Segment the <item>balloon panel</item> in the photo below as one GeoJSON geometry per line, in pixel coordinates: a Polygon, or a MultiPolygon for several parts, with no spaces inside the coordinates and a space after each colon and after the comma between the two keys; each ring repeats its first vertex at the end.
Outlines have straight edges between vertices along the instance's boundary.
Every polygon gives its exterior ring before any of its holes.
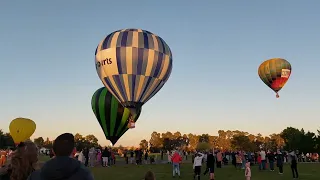
{"type": "MultiPolygon", "coordinates": [[[[106,137],[108,139],[114,144],[118,141],[118,140],[128,129],[128,120],[130,116],[130,111],[126,108],[124,108],[110,92],[105,87],[98,89],[93,95],[91,103],[93,111],[100,125],[103,130],[106,137]]],[[[137,120],[140,114],[140,111],[139,114],[135,117],[134,118],[135,122],[137,120]]]]}
{"type": "Polygon", "coordinates": [[[15,143],[18,144],[18,143],[23,142],[30,138],[33,134],[35,132],[36,126],[35,122],[29,119],[25,118],[17,118],[13,120],[12,120],[9,126],[10,133],[15,143]]]}
{"type": "Polygon", "coordinates": [[[138,102],[142,105],[146,102],[158,92],[168,79],[172,70],[172,55],[169,46],[158,36],[147,31],[139,29],[125,29],[114,32],[109,35],[102,41],[101,41],[96,50],[96,68],[100,78],[103,83],[111,92],[126,108],[138,102]]]}
{"type": "Polygon", "coordinates": [[[259,67],[258,72],[259,76],[264,83],[269,87],[276,92],[280,91],[284,86],[289,78],[291,74],[291,66],[289,62],[284,59],[279,58],[276,58],[265,61],[259,67]]]}

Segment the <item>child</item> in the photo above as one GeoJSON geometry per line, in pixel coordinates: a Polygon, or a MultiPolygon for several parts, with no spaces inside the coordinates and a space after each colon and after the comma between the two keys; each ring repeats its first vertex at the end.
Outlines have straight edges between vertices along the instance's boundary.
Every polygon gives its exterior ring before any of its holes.
{"type": "Polygon", "coordinates": [[[262,170],[262,162],[261,155],[259,153],[257,160],[259,168],[259,170],[262,170]]]}
{"type": "Polygon", "coordinates": [[[251,179],[251,175],[250,162],[248,162],[244,165],[246,166],[245,170],[245,174],[246,180],[250,180],[251,179]]]}

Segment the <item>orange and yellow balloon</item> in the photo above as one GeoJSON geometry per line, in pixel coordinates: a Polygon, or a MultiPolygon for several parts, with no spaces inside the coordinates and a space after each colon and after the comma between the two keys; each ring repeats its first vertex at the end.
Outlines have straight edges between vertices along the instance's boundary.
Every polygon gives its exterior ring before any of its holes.
{"type": "Polygon", "coordinates": [[[274,58],[265,61],[259,66],[258,70],[258,74],[261,80],[269,87],[274,91],[276,92],[276,97],[279,98],[278,90],[279,92],[284,86],[288,80],[291,74],[291,65],[287,60],[280,58],[274,58]]]}
{"type": "Polygon", "coordinates": [[[25,141],[31,137],[35,131],[36,129],[36,125],[34,121],[30,119],[24,118],[17,118],[13,120],[12,120],[9,126],[10,133],[13,139],[15,144],[18,144],[25,141]]]}

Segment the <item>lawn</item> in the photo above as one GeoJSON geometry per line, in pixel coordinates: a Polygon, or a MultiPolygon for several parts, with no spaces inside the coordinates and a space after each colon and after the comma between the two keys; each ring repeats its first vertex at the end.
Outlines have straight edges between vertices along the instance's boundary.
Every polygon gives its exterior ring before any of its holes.
{"type": "MultiPolygon", "coordinates": [[[[149,170],[153,171],[155,173],[157,180],[172,180],[172,168],[170,164],[143,165],[125,165],[123,161],[119,160],[115,166],[108,168],[96,167],[90,169],[94,176],[95,180],[139,180],[143,179],[145,173],[149,170]]],[[[268,171],[259,172],[258,167],[256,166],[252,166],[252,180],[292,180],[292,176],[290,166],[286,165],[284,169],[284,175],[279,175],[277,171],[272,172],[268,171]]],[[[298,164],[298,168],[300,175],[299,179],[304,180],[320,180],[320,163],[305,163],[301,164],[298,164]]],[[[244,179],[244,171],[235,169],[231,166],[225,166],[221,169],[216,169],[216,180],[239,180],[244,179]]],[[[191,180],[193,176],[192,164],[188,162],[189,163],[182,164],[181,169],[182,175],[181,180],[191,180]]],[[[44,161],[48,159],[47,157],[40,157],[40,161],[44,161]]],[[[202,176],[201,179],[209,179],[209,176],[202,176]]]]}
{"type": "MultiPolygon", "coordinates": [[[[146,171],[150,170],[154,172],[156,176],[157,180],[171,180],[172,176],[171,165],[167,164],[159,164],[157,165],[143,165],[139,166],[133,165],[121,165],[108,168],[92,168],[91,170],[94,175],[95,180],[104,180],[108,179],[113,180],[139,180],[143,179],[143,177],[146,171]]],[[[256,166],[252,166],[252,180],[292,180],[291,169],[287,164],[284,169],[284,175],[279,175],[277,171],[271,172],[269,171],[259,172],[256,166]]],[[[237,170],[230,166],[225,166],[221,169],[216,169],[216,180],[239,180],[244,179],[244,170],[237,170]]],[[[299,164],[300,179],[305,180],[320,180],[320,164],[316,164],[299,164]]],[[[193,175],[192,167],[191,164],[182,164],[181,170],[182,174],[181,180],[191,180],[193,175]]],[[[208,175],[200,178],[203,179],[209,179],[208,175]]]]}

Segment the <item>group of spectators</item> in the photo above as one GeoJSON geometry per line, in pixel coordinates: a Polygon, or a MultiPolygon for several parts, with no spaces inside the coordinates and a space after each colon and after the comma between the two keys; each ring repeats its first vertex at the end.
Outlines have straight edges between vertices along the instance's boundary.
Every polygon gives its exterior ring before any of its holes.
{"type": "Polygon", "coordinates": [[[73,157],[75,149],[75,144],[73,135],[69,133],[64,133],[59,136],[54,140],[53,147],[54,158],[51,159],[44,163],[41,168],[37,166],[38,164],[38,148],[33,142],[29,141],[24,142],[20,143],[16,149],[12,153],[9,159],[4,166],[0,168],[0,179],[3,180],[54,180],[58,179],[79,180],[94,180],[93,176],[89,170],[79,161],[73,157]]]}

